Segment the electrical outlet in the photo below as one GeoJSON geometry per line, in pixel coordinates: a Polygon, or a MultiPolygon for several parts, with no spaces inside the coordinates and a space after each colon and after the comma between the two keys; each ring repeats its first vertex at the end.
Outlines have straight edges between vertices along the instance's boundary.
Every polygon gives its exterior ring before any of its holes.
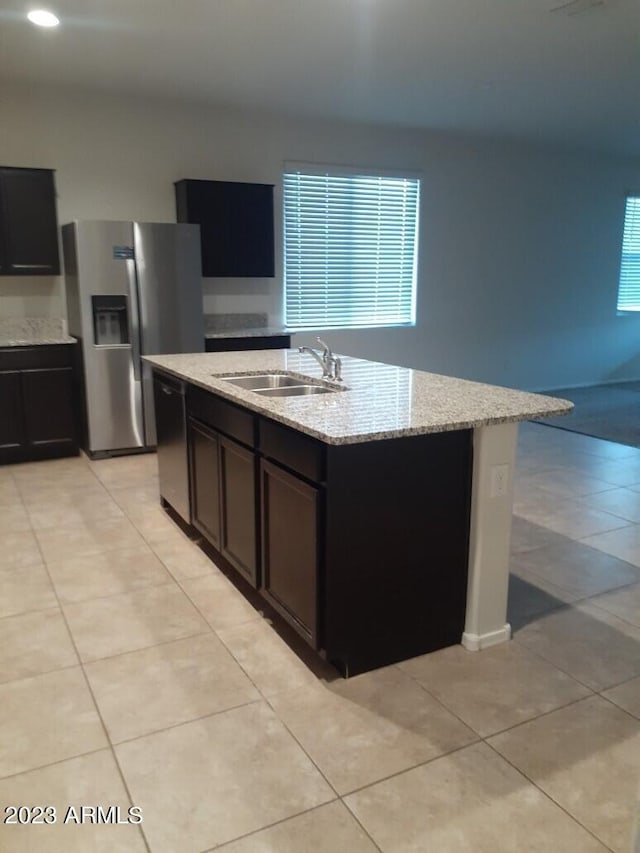
{"type": "Polygon", "coordinates": [[[507,494],[508,486],[509,468],[508,464],[492,465],[491,472],[491,497],[501,497],[507,494]]]}

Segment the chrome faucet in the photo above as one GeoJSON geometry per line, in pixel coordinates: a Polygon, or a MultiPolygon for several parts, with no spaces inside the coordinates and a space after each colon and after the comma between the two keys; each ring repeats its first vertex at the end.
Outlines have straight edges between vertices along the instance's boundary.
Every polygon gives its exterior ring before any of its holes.
{"type": "Polygon", "coordinates": [[[316,339],[323,348],[322,355],[314,349],[308,346],[299,346],[299,353],[307,353],[313,356],[317,360],[323,371],[323,378],[339,381],[342,381],[341,372],[341,362],[340,358],[335,356],[328,345],[318,337],[316,339]]]}

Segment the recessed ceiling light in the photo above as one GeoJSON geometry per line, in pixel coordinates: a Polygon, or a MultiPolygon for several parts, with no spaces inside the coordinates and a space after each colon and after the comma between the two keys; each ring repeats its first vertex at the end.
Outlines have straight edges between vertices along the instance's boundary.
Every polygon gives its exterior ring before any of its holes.
{"type": "Polygon", "coordinates": [[[57,16],[47,10],[37,9],[29,12],[27,16],[28,20],[34,24],[39,26],[51,28],[59,25],[60,22],[57,16]]]}

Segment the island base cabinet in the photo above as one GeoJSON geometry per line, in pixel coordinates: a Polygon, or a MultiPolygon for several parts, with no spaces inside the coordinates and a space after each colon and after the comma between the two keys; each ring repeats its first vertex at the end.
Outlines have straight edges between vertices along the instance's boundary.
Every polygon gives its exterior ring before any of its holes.
{"type": "Polygon", "coordinates": [[[268,461],[260,460],[262,549],[262,594],[272,605],[314,648],[318,649],[318,595],[319,561],[320,491],[268,461]]]}
{"type": "Polygon", "coordinates": [[[473,455],[473,431],[463,430],[343,444],[328,444],[190,385],[187,394],[191,521],[229,567],[238,571],[303,639],[346,678],[461,642],[466,608],[473,455]]]}
{"type": "Polygon", "coordinates": [[[191,464],[191,513],[193,526],[216,548],[220,548],[220,510],[219,487],[219,443],[217,434],[206,427],[190,419],[189,424],[189,441],[191,464]]]}
{"type": "Polygon", "coordinates": [[[323,594],[323,644],[327,658],[345,677],[460,643],[464,627],[466,600],[471,489],[472,431],[459,431],[327,448],[326,546],[323,594]]]}
{"type": "Polygon", "coordinates": [[[254,452],[220,435],[219,441],[220,489],[220,550],[223,555],[255,588],[257,584],[256,459],[254,452]]]}

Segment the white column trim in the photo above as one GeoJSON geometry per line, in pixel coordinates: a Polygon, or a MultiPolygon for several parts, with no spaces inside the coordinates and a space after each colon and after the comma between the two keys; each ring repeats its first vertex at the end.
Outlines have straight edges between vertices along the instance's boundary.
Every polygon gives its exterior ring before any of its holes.
{"type": "Polygon", "coordinates": [[[513,477],[515,466],[518,423],[505,423],[474,429],[473,446],[474,452],[466,617],[462,643],[465,648],[476,651],[508,640],[511,636],[511,628],[506,619],[509,576],[509,557],[513,494],[513,477]],[[507,473],[502,494],[496,494],[495,466],[506,466],[507,473]]]}

